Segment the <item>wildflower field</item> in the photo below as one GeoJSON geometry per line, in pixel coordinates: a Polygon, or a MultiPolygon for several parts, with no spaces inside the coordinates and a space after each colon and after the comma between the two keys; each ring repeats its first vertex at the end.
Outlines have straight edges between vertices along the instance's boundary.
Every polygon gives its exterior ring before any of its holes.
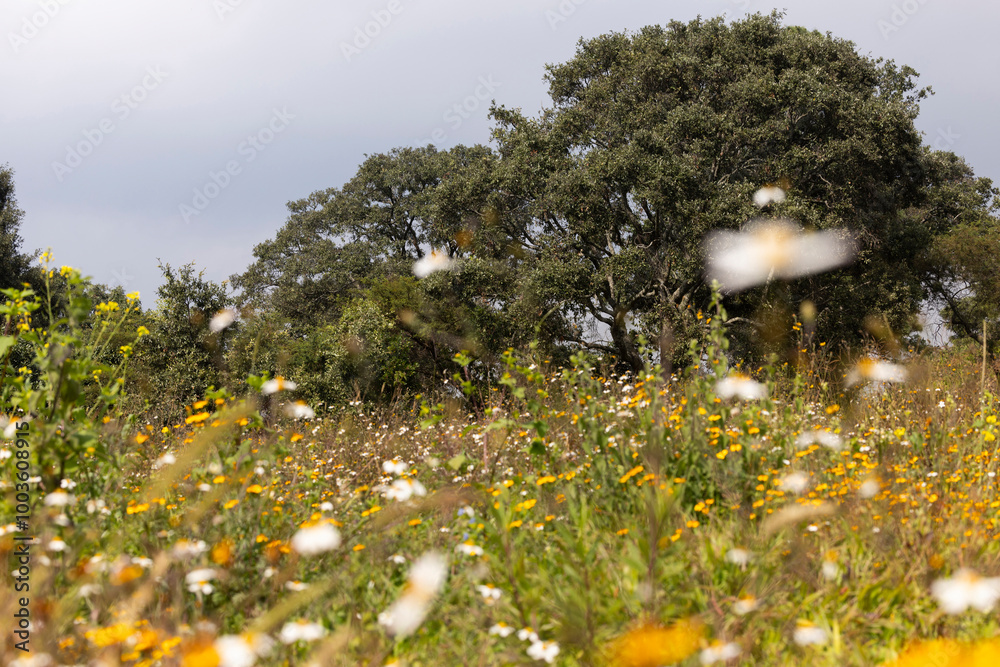
{"type": "MultiPolygon", "coordinates": [[[[52,73],[22,76],[64,107],[16,94],[7,121],[21,124],[31,194],[62,244],[117,270],[107,286],[40,251],[22,252],[12,166],[0,167],[0,665],[19,667],[489,666],[662,667],[673,665],[994,667],[1000,664],[1000,502],[997,474],[1000,439],[1000,189],[957,154],[951,124],[930,137],[914,123],[932,89],[907,65],[865,51],[832,33],[784,23],[785,12],[724,14],[598,35],[584,22],[572,59],[543,67],[548,99],[535,114],[523,106],[537,94],[507,68],[533,50],[512,2],[443,16],[393,0],[375,11],[348,3],[247,9],[213,34],[178,7],[101,12],[71,31],[102,47],[94,68],[56,30],[48,34],[68,55],[64,63],[32,44],[52,73]],[[72,173],[118,123],[88,117],[81,136],[41,126],[102,108],[71,91],[119,90],[76,75],[128,71],[134,52],[167,34],[175,44],[160,53],[178,80],[155,94],[145,82],[110,105],[128,113],[150,94],[149,113],[87,163],[94,177],[72,173]],[[263,197],[340,173],[366,141],[377,147],[419,128],[420,104],[446,104],[434,141],[365,154],[348,181],[288,202],[286,221],[262,238],[263,197]],[[321,54],[336,47],[327,12],[361,16],[349,62],[393,20],[392,30],[350,70],[321,54]],[[127,281],[147,273],[132,237],[167,259],[212,257],[213,268],[159,262],[162,282],[144,305],[127,281]],[[253,135],[239,136],[260,92],[274,115],[253,135]],[[271,58],[275,25],[304,48],[289,51],[301,64],[271,58]],[[371,107],[378,95],[343,97],[371,80],[395,102],[371,107]],[[476,145],[459,144],[484,116],[491,128],[476,145]],[[207,278],[240,258],[250,263],[219,283],[207,278]],[[514,31],[518,54],[490,45],[514,31]],[[288,125],[288,139],[248,166],[288,125]],[[441,66],[457,89],[432,86],[441,66]],[[236,86],[238,71],[253,79],[254,95],[236,86]],[[479,74],[472,91],[461,89],[464,72],[479,74]],[[429,42],[447,56],[428,64],[429,42]],[[143,225],[143,235],[124,234],[121,224],[143,225]]],[[[555,28],[583,1],[563,2],[540,46],[562,54],[555,28]]],[[[950,121],[979,146],[983,131],[936,108],[933,123],[950,121]]],[[[220,23],[241,1],[214,2],[220,23]]],[[[935,77],[965,72],[935,62],[935,77]]],[[[168,77],[150,64],[143,77],[168,77]]]]}
{"type": "Polygon", "coordinates": [[[727,367],[723,308],[700,314],[711,332],[703,345],[692,345],[690,368],[671,374],[654,365],[637,374],[611,375],[581,354],[559,370],[540,356],[506,354],[496,383],[437,399],[423,397],[378,409],[358,402],[334,409],[297,403],[294,378],[251,377],[247,397],[216,389],[186,408],[186,418],[161,427],[120,411],[122,369],[99,363],[100,354],[134,304],[87,303],[77,271],[63,267],[71,292],[69,315],[46,330],[32,328],[30,316],[46,300],[26,292],[6,290],[7,360],[19,345],[33,354],[30,367],[4,369],[3,517],[0,546],[7,568],[0,605],[5,624],[5,665],[516,665],[994,665],[1000,653],[994,606],[1000,595],[995,458],[998,413],[974,347],[900,354],[896,364],[864,357],[849,368],[800,330],[797,363],[777,360],[738,373],[727,367]]]}

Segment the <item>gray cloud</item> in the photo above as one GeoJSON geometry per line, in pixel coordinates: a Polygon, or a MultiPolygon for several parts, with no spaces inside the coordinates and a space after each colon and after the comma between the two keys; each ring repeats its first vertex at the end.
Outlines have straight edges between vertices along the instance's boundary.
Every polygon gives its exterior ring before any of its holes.
{"type": "MultiPolygon", "coordinates": [[[[678,19],[771,10],[771,6],[751,0],[710,0],[696,4],[671,0],[513,0],[474,4],[457,0],[368,0],[351,4],[306,0],[277,3],[260,0],[177,0],[139,3],[132,0],[6,0],[0,20],[0,87],[5,93],[0,112],[0,160],[14,167],[20,204],[27,214],[23,232],[28,248],[52,246],[57,264],[72,264],[105,283],[126,281],[152,306],[160,277],[156,258],[176,266],[194,260],[218,281],[248,265],[253,245],[273,235],[285,220],[285,203],[348,180],[365,155],[441,136],[440,146],[488,141],[490,99],[535,114],[547,101],[543,65],[569,60],[579,38],[678,19]],[[244,162],[237,147],[267,124],[275,109],[287,108],[296,119],[252,161],[244,162]],[[241,170],[188,225],[177,211],[235,158],[241,170]],[[60,182],[52,166],[106,119],[114,120],[114,129],[60,182]],[[141,85],[151,66],[169,74],[122,118],[114,103],[141,85]],[[502,84],[485,91],[482,78],[502,84]],[[342,44],[359,49],[347,59],[342,44]],[[359,29],[369,42],[357,47],[359,29]]],[[[836,3],[788,0],[786,21],[851,39],[862,52],[912,65],[938,94],[925,102],[918,124],[931,144],[947,135],[947,148],[964,156],[982,176],[1000,177],[1000,161],[992,111],[1000,93],[996,51],[990,46],[1000,7],[968,0],[851,1],[836,3]]]]}

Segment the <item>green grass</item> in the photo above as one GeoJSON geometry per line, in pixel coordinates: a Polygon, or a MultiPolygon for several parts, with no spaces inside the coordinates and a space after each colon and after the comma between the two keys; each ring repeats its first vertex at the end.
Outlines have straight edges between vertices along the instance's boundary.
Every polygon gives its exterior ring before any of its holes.
{"type": "MultiPolygon", "coordinates": [[[[952,638],[931,648],[953,653],[950,663],[919,656],[904,664],[968,664],[972,650],[991,652],[999,624],[989,612],[944,613],[930,593],[932,584],[968,567],[986,578],[1000,572],[995,465],[998,425],[991,394],[981,396],[975,354],[957,349],[929,353],[909,361],[910,382],[860,390],[844,390],[830,361],[816,355],[801,369],[761,368],[770,395],[754,402],[715,397],[716,375],[691,374],[665,382],[654,368],[639,378],[604,377],[583,359],[564,372],[507,355],[507,372],[487,406],[470,415],[456,399],[381,408],[359,405],[322,412],[313,420],[265,426],[254,405],[219,392],[187,408],[186,421],[160,430],[113,415],[62,422],[56,443],[75,429],[96,429],[108,455],[84,452],[73,473],[62,476],[74,499],[64,506],[52,504],[52,489],[32,485],[31,636],[31,656],[46,653],[58,664],[191,665],[239,664],[233,644],[256,644],[259,665],[524,665],[558,645],[554,665],[622,665],[699,664],[700,651],[718,642],[739,647],[733,665],[869,665],[889,662],[916,639],[952,638]],[[300,528],[328,523],[337,527],[339,546],[316,554],[300,554],[291,545],[300,528]],[[323,638],[287,644],[279,640],[295,620],[323,626],[323,638]],[[842,449],[798,445],[799,434],[816,429],[839,435],[842,449]],[[414,581],[409,569],[431,553],[445,562],[444,582],[434,582],[434,567],[414,581]],[[414,619],[413,632],[392,634],[385,612],[414,619]],[[801,646],[794,638],[808,625],[824,642],[801,646]],[[195,582],[187,575],[201,568],[215,571],[195,582]],[[794,470],[805,488],[791,491],[794,470]]],[[[21,604],[8,575],[0,599],[0,614],[10,619],[21,604]]],[[[17,532],[5,529],[0,548],[10,563],[17,532]]],[[[8,476],[6,516],[13,517],[15,493],[8,476]]],[[[32,432],[47,433],[44,414],[31,424],[32,432]]],[[[25,656],[7,644],[4,662],[25,656]]]]}

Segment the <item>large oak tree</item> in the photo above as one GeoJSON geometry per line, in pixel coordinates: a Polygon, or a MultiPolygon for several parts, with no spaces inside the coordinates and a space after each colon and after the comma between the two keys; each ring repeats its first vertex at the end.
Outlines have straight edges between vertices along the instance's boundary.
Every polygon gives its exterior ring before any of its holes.
{"type": "Polygon", "coordinates": [[[635,34],[615,33],[580,42],[576,56],[568,63],[547,67],[552,106],[535,118],[501,107],[494,110],[500,154],[497,188],[506,196],[511,214],[530,215],[524,246],[548,256],[551,293],[570,295],[576,308],[608,327],[615,351],[635,369],[640,365],[634,335],[638,329],[652,338],[681,339],[698,321],[691,314],[706,306],[710,295],[703,270],[702,242],[709,230],[739,228],[758,214],[751,197],[759,187],[777,182],[788,190],[788,199],[765,212],[791,217],[814,229],[847,228],[858,238],[859,254],[854,265],[829,274],[801,279],[779,289],[759,288],[727,300],[737,338],[745,343],[759,335],[763,310],[788,310],[808,298],[818,308],[818,334],[828,340],[857,342],[870,316],[906,332],[926,293],[924,249],[953,224],[953,218],[937,207],[934,192],[952,179],[974,180],[969,170],[942,169],[940,154],[925,148],[914,125],[919,101],[930,91],[916,87],[914,70],[859,54],[852,42],[781,23],[780,12],[726,24],[721,18],[648,27],[635,34]]]}

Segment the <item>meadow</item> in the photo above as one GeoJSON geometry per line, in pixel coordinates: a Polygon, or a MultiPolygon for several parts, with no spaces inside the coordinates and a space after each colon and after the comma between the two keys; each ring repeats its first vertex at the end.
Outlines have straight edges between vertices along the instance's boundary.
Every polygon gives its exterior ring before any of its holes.
{"type": "Polygon", "coordinates": [[[997,408],[979,351],[972,346],[899,352],[896,363],[865,357],[851,361],[794,325],[797,356],[742,369],[727,368],[724,310],[698,314],[712,333],[692,348],[690,368],[670,374],[654,364],[639,374],[614,375],[582,354],[560,370],[533,353],[505,355],[493,382],[477,385],[454,378],[461,390],[384,405],[309,406],[296,401],[294,378],[251,377],[248,397],[214,389],[186,408],[186,418],[160,427],[121,410],[123,364],[112,369],[98,360],[135,303],[87,303],[78,271],[61,268],[71,287],[68,316],[46,330],[32,327],[31,314],[46,301],[31,293],[6,290],[3,389],[6,403],[1,551],[8,566],[0,601],[6,628],[3,664],[40,666],[467,665],[992,665],[1000,663],[994,607],[1000,596],[996,484],[997,408]],[[19,344],[34,354],[32,364],[14,370],[8,362],[19,344]],[[29,534],[28,575],[17,567],[29,534]],[[16,635],[25,608],[30,627],[16,635]]]}

